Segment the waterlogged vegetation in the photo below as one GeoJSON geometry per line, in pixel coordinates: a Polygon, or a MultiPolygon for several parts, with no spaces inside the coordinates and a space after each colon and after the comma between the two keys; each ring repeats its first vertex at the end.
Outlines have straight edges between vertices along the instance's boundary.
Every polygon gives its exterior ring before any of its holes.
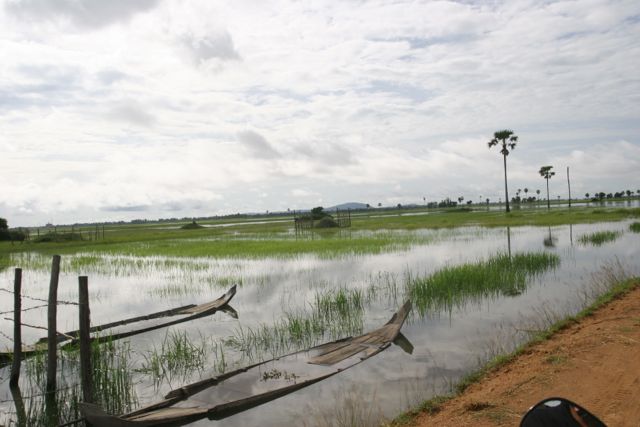
{"type": "MultiPolygon", "coordinates": [[[[507,214],[478,205],[471,209],[415,209],[379,210],[354,213],[351,230],[318,230],[301,238],[292,231],[293,217],[270,217],[264,220],[235,219],[200,222],[204,228],[185,230],[179,228],[190,222],[108,225],[98,240],[72,240],[64,242],[26,243],[13,245],[8,242],[0,242],[0,254],[36,251],[47,254],[73,254],[79,251],[144,256],[209,257],[250,257],[295,256],[312,253],[330,256],[352,253],[380,253],[416,243],[416,236],[400,236],[388,232],[392,230],[451,229],[467,226],[499,227],[508,226],[552,226],[566,224],[581,224],[608,221],[618,221],[640,217],[640,208],[599,208],[574,206],[570,209],[554,209],[547,211],[539,209],[514,209],[507,214]]],[[[58,233],[71,233],[71,227],[59,227],[58,233]]],[[[93,227],[86,226],[84,232],[88,234],[94,231],[93,227]]],[[[83,227],[74,227],[74,233],[83,233],[83,227]]]]}
{"type": "MultiPolygon", "coordinates": [[[[78,349],[60,351],[58,359],[58,392],[49,399],[45,390],[47,360],[45,351],[23,361],[23,371],[18,390],[12,391],[14,400],[16,397],[22,404],[16,405],[14,417],[6,417],[19,425],[62,425],[80,419],[79,404],[83,398],[79,381],[79,353],[78,349]]],[[[101,345],[92,345],[92,354],[94,390],[95,401],[111,412],[118,413],[130,411],[138,402],[134,385],[131,364],[132,351],[127,343],[107,342],[101,345]]],[[[5,425],[11,425],[11,422],[5,421],[5,425]]]]}
{"type": "MultiPolygon", "coordinates": [[[[402,331],[415,349],[408,355],[394,346],[382,355],[317,386],[331,395],[368,377],[377,391],[375,404],[380,416],[392,417],[408,405],[449,388],[475,366],[484,349],[477,341],[490,340],[498,322],[511,322],[558,304],[564,312],[585,294],[584,278],[599,267],[601,261],[615,257],[631,265],[640,253],[637,234],[633,233],[640,209],[580,208],[543,210],[514,208],[511,213],[476,210],[451,210],[364,212],[352,215],[352,228],[295,235],[290,218],[275,218],[270,221],[201,222],[202,228],[184,231],[179,224],[108,226],[101,240],[0,245],[0,286],[9,291],[13,278],[12,266],[23,267],[25,294],[46,300],[52,253],[62,253],[61,300],[76,301],[77,275],[89,275],[92,323],[97,324],[215,298],[236,283],[239,291],[231,304],[237,311],[237,318],[222,313],[102,346],[95,353],[97,399],[110,413],[121,413],[160,399],[167,391],[199,379],[335,339],[358,334],[379,326],[407,299],[413,299],[415,309],[402,331]],[[583,244],[582,238],[606,231],[617,235],[605,245],[583,244]]],[[[76,418],[79,398],[77,355],[61,350],[57,414],[61,423],[76,418]]],[[[272,402],[269,411],[256,410],[225,420],[225,425],[287,425],[283,415],[314,401],[314,392],[301,391],[287,398],[287,403],[272,402]]],[[[26,360],[21,386],[32,418],[45,416],[43,357],[26,360]]],[[[0,386],[0,424],[12,425],[18,414],[6,384],[0,386]]],[[[43,302],[29,300],[23,321],[42,326],[47,310],[36,308],[43,302]]],[[[73,329],[78,315],[74,306],[61,306],[59,323],[73,329]]],[[[313,408],[321,418],[336,411],[319,405],[313,408]]],[[[25,330],[25,342],[35,341],[42,333],[25,330]]],[[[0,321],[0,332],[11,336],[11,322],[0,321]]],[[[0,312],[11,310],[8,298],[0,300],[0,312]]],[[[0,335],[0,346],[7,347],[10,342],[0,335]]],[[[0,376],[9,377],[5,367],[0,376]]]]}
{"type": "Polygon", "coordinates": [[[623,234],[619,231],[599,231],[579,236],[579,242],[584,245],[591,244],[591,245],[600,246],[606,243],[614,241],[623,234]]]}
{"type": "Polygon", "coordinates": [[[413,278],[408,281],[409,292],[416,307],[422,315],[443,310],[450,312],[455,308],[459,308],[470,302],[489,297],[518,295],[525,290],[530,279],[542,273],[551,268],[556,268],[560,263],[560,257],[556,254],[542,252],[540,253],[523,253],[512,256],[502,253],[485,260],[453,266],[446,266],[430,276],[422,278],[413,278]]]}
{"type": "Polygon", "coordinates": [[[640,222],[633,222],[629,227],[630,231],[634,232],[635,233],[640,233],[640,222]]]}
{"type": "Polygon", "coordinates": [[[242,352],[250,361],[261,360],[282,355],[288,352],[310,347],[325,341],[333,340],[348,336],[357,335],[363,333],[365,296],[360,289],[339,289],[316,293],[310,310],[301,309],[291,312],[284,312],[282,318],[269,324],[265,323],[260,324],[255,327],[238,328],[226,342],[230,347],[242,352]]]}
{"type": "MultiPolygon", "coordinates": [[[[166,335],[159,348],[154,347],[152,350],[143,354],[144,361],[141,367],[136,371],[149,375],[156,386],[165,380],[170,382],[176,377],[183,380],[187,379],[195,372],[199,372],[203,370],[207,361],[208,352],[211,347],[204,337],[200,337],[200,341],[195,341],[190,338],[185,331],[171,331],[166,335]]],[[[222,356],[222,365],[224,369],[224,359],[222,356]]]]}

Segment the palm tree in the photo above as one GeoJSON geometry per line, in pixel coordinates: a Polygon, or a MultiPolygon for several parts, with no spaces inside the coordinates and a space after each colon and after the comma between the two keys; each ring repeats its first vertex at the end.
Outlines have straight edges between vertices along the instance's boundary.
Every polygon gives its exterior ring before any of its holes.
{"type": "Polygon", "coordinates": [[[547,187],[547,206],[549,210],[550,208],[549,191],[549,179],[556,174],[552,171],[550,170],[554,167],[552,166],[542,166],[539,172],[542,177],[546,179],[547,187]]]}
{"type": "Polygon", "coordinates": [[[515,147],[518,140],[518,136],[516,136],[512,130],[505,129],[505,130],[496,131],[492,140],[488,142],[488,147],[490,148],[496,145],[501,144],[501,150],[500,152],[503,156],[504,169],[505,185],[505,190],[506,212],[510,212],[509,203],[507,181],[507,174],[506,159],[510,152],[509,149],[513,150],[515,147]]]}

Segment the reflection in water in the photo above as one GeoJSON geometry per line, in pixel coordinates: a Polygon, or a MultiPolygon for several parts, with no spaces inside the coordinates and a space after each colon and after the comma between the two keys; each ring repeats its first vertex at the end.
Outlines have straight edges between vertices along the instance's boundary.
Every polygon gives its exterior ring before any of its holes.
{"type": "Polygon", "coordinates": [[[21,390],[20,390],[19,386],[10,386],[10,390],[14,403],[16,412],[17,422],[17,427],[26,427],[26,423],[27,419],[24,402],[22,396],[21,390]]]}
{"type": "Polygon", "coordinates": [[[569,226],[570,234],[569,232],[570,238],[570,243],[572,247],[573,245],[573,225],[571,224],[569,224],[569,226]]]}
{"type": "Polygon", "coordinates": [[[548,248],[555,248],[558,241],[558,238],[552,235],[551,231],[551,227],[549,225],[548,230],[548,234],[543,240],[543,245],[548,248]]]}
{"type": "MultiPolygon", "coordinates": [[[[149,375],[139,371],[151,349],[158,348],[166,336],[166,330],[148,332],[130,340],[131,356],[126,365],[127,376],[121,380],[130,385],[120,391],[124,400],[138,396],[140,406],[159,400],[170,390],[209,374],[214,374],[222,356],[229,370],[246,364],[246,354],[229,343],[236,332],[254,330],[258,339],[271,339],[291,345],[294,341],[289,333],[278,335],[283,324],[305,334],[305,327],[321,324],[333,328],[337,338],[377,325],[411,292],[411,281],[429,277],[448,267],[472,265],[492,254],[503,253],[505,259],[517,260],[519,254],[541,251],[540,236],[551,237],[556,249],[548,253],[562,257],[561,265],[525,277],[524,285],[476,294],[465,300],[459,298],[457,285],[442,287],[443,304],[426,309],[422,317],[416,311],[402,332],[413,342],[413,354],[409,355],[394,346],[379,356],[341,375],[264,407],[224,420],[225,427],[259,425],[266,427],[283,425],[292,416],[299,418],[308,402],[317,402],[318,395],[334,395],[354,384],[379,392],[375,403],[388,419],[407,408],[407,404],[447,391],[456,380],[473,368],[484,353],[483,343],[493,340],[497,325],[515,324],[526,316],[534,316],[539,307],[569,314],[566,307],[576,307],[588,284],[584,277],[599,269],[602,263],[615,257],[633,268],[640,253],[638,234],[628,233],[631,221],[578,225],[566,227],[539,227],[493,228],[471,227],[441,230],[417,230],[397,232],[366,232],[385,240],[378,251],[339,254],[331,257],[309,254],[286,257],[255,258],[173,257],[88,253],[64,257],[59,298],[69,301],[77,300],[77,274],[91,275],[92,320],[97,324],[214,298],[232,282],[241,284],[233,304],[243,315],[237,320],[223,313],[173,326],[172,330],[186,333],[193,344],[204,337],[219,346],[217,356],[210,349],[202,371],[196,371],[186,380],[165,381],[156,389],[149,375]],[[361,295],[362,310],[351,311],[351,319],[332,311],[330,322],[313,320],[321,316],[315,298],[331,295],[330,304],[336,308],[343,298],[338,296],[342,288],[347,299],[361,295]],[[605,230],[622,232],[617,238],[602,246],[584,245],[578,250],[566,251],[573,242],[573,233],[579,236],[605,230]],[[415,396],[406,396],[406,384],[415,384],[415,396]],[[170,287],[179,288],[179,292],[160,292],[170,287]],[[453,301],[445,298],[445,292],[452,295],[453,301]],[[387,241],[403,243],[388,246],[387,241]]],[[[24,267],[24,287],[31,296],[47,299],[50,258],[35,254],[12,255],[10,263],[24,267]]],[[[44,397],[31,399],[41,393],[37,382],[27,382],[28,374],[21,384],[27,418],[44,422],[44,397]]],[[[8,384],[0,382],[0,410],[8,416],[0,424],[10,425],[17,421],[8,384]]],[[[75,362],[62,358],[60,376],[62,386],[72,387],[76,379],[75,362]]],[[[60,422],[71,419],[75,391],[71,388],[59,401],[60,422]]],[[[60,306],[59,323],[70,329],[77,328],[77,307],[60,306]]],[[[46,316],[46,309],[34,309],[24,313],[26,323],[39,324],[46,316]]],[[[40,338],[41,332],[27,330],[23,341],[30,343],[40,338]]],[[[0,270],[0,284],[12,283],[12,272],[0,270]]],[[[112,404],[113,412],[125,412],[128,404],[132,409],[139,403],[112,404]]],[[[0,311],[12,310],[12,302],[7,298],[0,298],[0,311]]],[[[0,332],[11,335],[11,322],[0,322],[0,332]]],[[[334,407],[327,405],[325,415],[332,421],[337,415],[334,407]]],[[[0,336],[0,348],[10,345],[9,341],[0,336]]],[[[212,427],[216,422],[205,421],[196,425],[212,427]]],[[[363,238],[363,232],[352,231],[353,238],[363,238]]],[[[31,301],[25,308],[37,306],[41,302],[31,301]]],[[[0,377],[8,378],[8,371],[2,370],[0,377]]],[[[31,370],[44,372],[42,365],[31,370]]]]}

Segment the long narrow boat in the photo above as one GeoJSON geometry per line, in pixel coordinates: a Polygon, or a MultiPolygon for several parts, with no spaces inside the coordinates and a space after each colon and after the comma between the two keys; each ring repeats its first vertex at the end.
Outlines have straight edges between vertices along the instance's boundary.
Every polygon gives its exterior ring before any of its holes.
{"type": "MultiPolygon", "coordinates": [[[[143,333],[211,315],[219,310],[228,310],[232,316],[237,317],[237,313],[228,304],[236,293],[236,285],[234,285],[224,294],[215,300],[198,305],[192,304],[168,310],[121,320],[91,327],[90,332],[95,333],[105,331],[115,327],[165,317],[182,315],[183,317],[166,322],[118,333],[94,335],[91,340],[100,342],[117,340],[143,333]]],[[[22,357],[28,357],[38,352],[46,351],[48,338],[42,338],[34,344],[23,346],[22,357]]],[[[70,346],[78,343],[79,330],[74,330],[57,335],[57,343],[67,343],[63,346],[70,346]]],[[[3,350],[0,354],[0,366],[12,360],[13,352],[3,350]]]]}
{"type": "Polygon", "coordinates": [[[388,348],[398,336],[401,328],[411,308],[411,304],[408,300],[392,317],[386,324],[375,330],[360,336],[347,338],[324,344],[278,358],[259,363],[191,384],[172,391],[161,401],[130,413],[118,416],[106,414],[99,406],[88,403],[81,403],[80,408],[84,417],[95,427],[160,426],[177,426],[187,424],[203,418],[218,420],[265,403],[330,377],[354,366],[388,348]]]}

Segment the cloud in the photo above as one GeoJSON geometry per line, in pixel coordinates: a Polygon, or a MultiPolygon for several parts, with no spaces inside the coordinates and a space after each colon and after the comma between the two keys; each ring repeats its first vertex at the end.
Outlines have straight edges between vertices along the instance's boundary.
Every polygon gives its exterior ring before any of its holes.
{"type": "Polygon", "coordinates": [[[109,109],[105,115],[107,119],[133,125],[148,127],[154,125],[156,122],[156,118],[141,104],[133,100],[127,100],[118,103],[109,109]]]}
{"type": "Polygon", "coordinates": [[[636,2],[599,0],[581,2],[419,2],[400,0],[392,2],[228,2],[192,1],[4,0],[0,13],[0,150],[0,194],[13,224],[30,211],[29,221],[76,220],[80,214],[90,218],[129,218],[143,211],[144,216],[274,210],[325,199],[327,205],[362,198],[399,203],[445,197],[502,197],[502,158],[497,151],[485,146],[495,130],[510,127],[521,137],[517,148],[508,160],[510,188],[536,188],[544,183],[537,173],[542,164],[552,164],[560,171],[570,165],[576,191],[615,190],[635,180],[640,129],[640,81],[636,76],[640,53],[636,2]],[[114,25],[134,20],[136,25],[114,25]]]}
{"type": "Polygon", "coordinates": [[[261,159],[273,159],[281,157],[277,150],[261,135],[259,133],[252,131],[243,131],[237,133],[237,141],[254,157],[261,159]]]}
{"type": "Polygon", "coordinates": [[[193,34],[187,34],[179,37],[179,42],[183,49],[185,49],[191,61],[197,65],[203,64],[211,60],[217,59],[222,61],[237,60],[241,59],[239,53],[235,50],[231,36],[228,32],[224,31],[217,34],[210,34],[201,36],[197,36],[193,34]]]}
{"type": "Polygon", "coordinates": [[[42,20],[46,21],[53,20],[65,22],[69,22],[76,27],[84,29],[93,29],[103,27],[116,22],[129,20],[135,14],[153,9],[158,4],[160,0],[138,0],[134,1],[124,0],[57,0],[53,1],[47,0],[12,0],[5,2],[5,9],[12,14],[26,20],[42,20]]]}

